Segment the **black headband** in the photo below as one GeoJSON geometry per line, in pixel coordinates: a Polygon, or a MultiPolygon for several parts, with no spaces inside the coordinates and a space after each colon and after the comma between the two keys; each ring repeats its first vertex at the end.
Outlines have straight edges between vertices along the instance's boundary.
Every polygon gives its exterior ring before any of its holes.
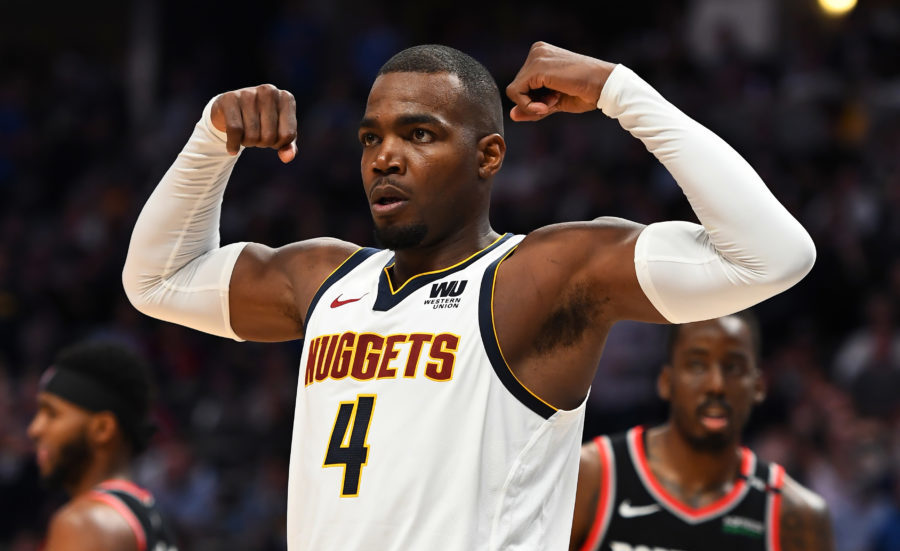
{"type": "Polygon", "coordinates": [[[125,435],[130,439],[137,451],[143,450],[154,430],[153,424],[142,418],[126,400],[100,381],[64,367],[51,366],[42,376],[39,387],[41,391],[53,394],[91,412],[110,411],[116,416],[125,435]]]}

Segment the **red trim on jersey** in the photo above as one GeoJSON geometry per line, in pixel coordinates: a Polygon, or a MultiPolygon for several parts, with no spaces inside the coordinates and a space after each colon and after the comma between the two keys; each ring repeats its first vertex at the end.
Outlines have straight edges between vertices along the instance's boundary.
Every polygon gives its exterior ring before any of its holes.
{"type": "Polygon", "coordinates": [[[97,488],[121,491],[132,495],[139,500],[145,503],[152,501],[152,494],[148,491],[140,487],[131,481],[123,479],[111,479],[97,484],[97,488]]]}
{"type": "Polygon", "coordinates": [[[780,521],[782,496],[781,491],[785,472],[784,468],[776,464],[772,464],[770,497],[770,501],[768,511],[768,547],[769,551],[781,551],[780,538],[780,521]]]}
{"type": "MultiPolygon", "coordinates": [[[[645,452],[643,436],[644,430],[643,426],[636,426],[629,434],[637,454],[637,466],[642,472],[644,479],[648,481],[659,498],[668,506],[695,520],[707,516],[718,514],[731,505],[742,495],[746,482],[744,478],[740,478],[726,495],[711,504],[698,508],[692,507],[682,502],[668,492],[657,479],[650,468],[645,452]]],[[[741,472],[746,478],[751,475],[751,467],[753,459],[752,454],[746,447],[741,447],[741,472]]]]}
{"type": "Polygon", "coordinates": [[[613,492],[614,477],[611,453],[611,445],[607,437],[598,436],[593,441],[596,446],[601,465],[601,476],[600,493],[597,503],[594,519],[588,536],[579,551],[592,551],[597,547],[604,536],[607,528],[613,492]]]}
{"type": "Polygon", "coordinates": [[[138,551],[146,551],[146,535],[143,527],[130,508],[117,498],[111,495],[95,490],[93,490],[87,494],[89,498],[105,503],[117,511],[125,520],[130,526],[136,538],[138,551]]]}

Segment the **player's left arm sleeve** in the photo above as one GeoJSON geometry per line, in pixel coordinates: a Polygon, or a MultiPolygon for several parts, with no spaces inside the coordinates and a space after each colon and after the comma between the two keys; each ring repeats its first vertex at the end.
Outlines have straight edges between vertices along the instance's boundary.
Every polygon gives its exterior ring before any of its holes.
{"type": "Polygon", "coordinates": [[[639,284],[654,307],[671,323],[683,323],[722,316],[752,306],[793,286],[810,271],[815,260],[815,247],[809,234],[773,195],[750,165],[723,140],[676,108],[627,67],[618,64],[603,88],[598,107],[644,144],[669,171],[681,187],[702,225],[679,221],[654,223],[644,229],[637,240],[634,261],[639,284]]]}

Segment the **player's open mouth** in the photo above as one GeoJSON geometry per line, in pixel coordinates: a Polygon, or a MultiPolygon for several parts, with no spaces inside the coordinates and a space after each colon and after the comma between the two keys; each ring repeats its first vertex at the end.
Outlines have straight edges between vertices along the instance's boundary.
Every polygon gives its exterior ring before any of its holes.
{"type": "Polygon", "coordinates": [[[408,203],[407,200],[399,197],[389,196],[385,196],[379,198],[372,203],[372,209],[375,214],[389,214],[400,209],[408,203]]]}
{"type": "Polygon", "coordinates": [[[390,180],[382,180],[377,183],[371,192],[370,202],[373,213],[379,215],[391,214],[405,206],[408,202],[408,196],[401,186],[390,180]]]}

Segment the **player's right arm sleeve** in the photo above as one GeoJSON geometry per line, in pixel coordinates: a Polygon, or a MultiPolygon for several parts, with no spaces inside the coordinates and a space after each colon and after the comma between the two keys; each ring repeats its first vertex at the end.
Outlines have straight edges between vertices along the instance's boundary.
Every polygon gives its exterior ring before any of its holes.
{"type": "Polygon", "coordinates": [[[720,138],[669,103],[655,90],[626,67],[618,65],[603,88],[598,107],[643,143],[670,172],[684,192],[701,224],[674,221],[651,224],[642,231],[636,243],[634,262],[640,286],[657,311],[672,323],[683,323],[722,316],[752,306],[793,286],[809,272],[815,260],[815,247],[808,233],[772,194],[752,167],[732,148],[720,138]]]}
{"type": "Polygon", "coordinates": [[[228,155],[225,146],[225,134],[214,128],[210,119],[212,99],[207,105],[188,142],[149,198],[139,216],[133,231],[123,271],[123,284],[127,297],[136,309],[149,316],[193,328],[207,333],[242,341],[231,328],[228,291],[233,268],[246,242],[219,247],[219,224],[223,194],[238,156],[228,155]]]}

